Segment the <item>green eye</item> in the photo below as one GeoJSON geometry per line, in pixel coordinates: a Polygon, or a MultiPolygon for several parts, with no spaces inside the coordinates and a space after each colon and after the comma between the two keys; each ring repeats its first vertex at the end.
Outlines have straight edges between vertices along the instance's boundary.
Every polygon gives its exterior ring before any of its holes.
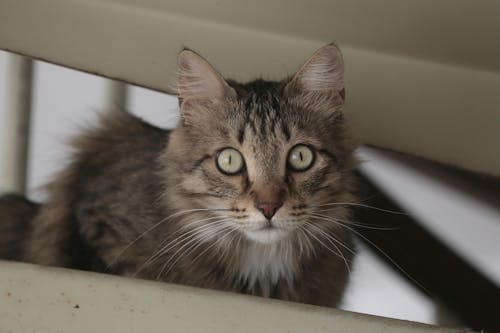
{"type": "Polygon", "coordinates": [[[315,159],[314,152],[308,146],[299,144],[293,147],[290,151],[288,157],[288,164],[291,169],[295,171],[304,171],[310,168],[314,162],[314,157],[315,159]]]}
{"type": "Polygon", "coordinates": [[[221,172],[225,174],[232,175],[239,173],[243,169],[244,165],[244,161],[241,153],[236,150],[232,148],[224,148],[218,152],[216,159],[216,164],[218,168],[221,172]]]}

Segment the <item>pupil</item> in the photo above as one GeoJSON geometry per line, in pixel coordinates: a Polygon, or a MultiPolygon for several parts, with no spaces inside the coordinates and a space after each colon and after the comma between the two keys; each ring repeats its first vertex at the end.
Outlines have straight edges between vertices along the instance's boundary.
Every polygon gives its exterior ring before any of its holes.
{"type": "Polygon", "coordinates": [[[303,156],[302,152],[299,152],[299,156],[301,161],[303,161],[303,156]]]}
{"type": "Polygon", "coordinates": [[[229,162],[228,160],[229,164],[231,164],[232,159],[232,155],[229,155],[229,162]]]}

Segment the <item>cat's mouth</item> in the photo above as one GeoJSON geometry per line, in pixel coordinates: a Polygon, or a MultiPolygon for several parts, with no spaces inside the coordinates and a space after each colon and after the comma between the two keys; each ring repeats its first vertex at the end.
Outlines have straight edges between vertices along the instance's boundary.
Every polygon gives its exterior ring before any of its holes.
{"type": "Polygon", "coordinates": [[[272,221],[268,221],[270,222],[266,222],[261,228],[258,229],[261,230],[265,230],[276,229],[274,228],[280,229],[279,227],[275,225],[272,221]]]}
{"type": "Polygon", "coordinates": [[[263,225],[257,228],[249,230],[245,230],[244,234],[250,239],[260,243],[267,243],[265,244],[273,243],[282,239],[288,234],[288,230],[279,226],[274,222],[270,221],[266,221],[263,225]]]}

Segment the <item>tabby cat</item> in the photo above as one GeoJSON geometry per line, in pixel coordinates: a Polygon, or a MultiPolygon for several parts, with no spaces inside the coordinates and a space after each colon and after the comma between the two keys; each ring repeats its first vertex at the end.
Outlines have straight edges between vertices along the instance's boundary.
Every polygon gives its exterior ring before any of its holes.
{"type": "Polygon", "coordinates": [[[49,186],[49,200],[39,205],[14,194],[0,197],[0,258],[122,275],[328,306],[337,306],[347,281],[350,262],[354,253],[349,224],[349,203],[354,202],[353,150],[357,146],[341,110],[344,100],[344,68],[341,52],[333,43],[318,49],[294,75],[280,82],[257,80],[244,84],[224,79],[204,58],[187,48],[178,55],[177,81],[181,118],[178,127],[171,131],[156,128],[124,112],[107,112],[97,127],[82,134],[73,142],[76,151],[72,161],[49,186]]]}

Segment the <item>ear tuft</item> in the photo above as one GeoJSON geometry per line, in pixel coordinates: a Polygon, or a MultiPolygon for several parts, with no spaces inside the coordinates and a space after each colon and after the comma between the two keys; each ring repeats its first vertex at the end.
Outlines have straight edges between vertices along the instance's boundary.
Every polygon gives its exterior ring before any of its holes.
{"type": "Polygon", "coordinates": [[[344,84],[344,65],[342,55],[338,47],[333,43],[322,47],[315,52],[298,71],[293,77],[286,87],[286,91],[292,94],[297,94],[305,96],[313,96],[327,98],[334,101],[338,105],[343,103],[345,95],[344,84]]]}
{"type": "Polygon", "coordinates": [[[179,102],[182,108],[183,103],[187,101],[195,102],[205,100],[221,101],[234,94],[234,90],[230,87],[219,73],[202,57],[193,51],[188,49],[184,49],[178,54],[177,69],[177,88],[179,96],[179,102]]]}

